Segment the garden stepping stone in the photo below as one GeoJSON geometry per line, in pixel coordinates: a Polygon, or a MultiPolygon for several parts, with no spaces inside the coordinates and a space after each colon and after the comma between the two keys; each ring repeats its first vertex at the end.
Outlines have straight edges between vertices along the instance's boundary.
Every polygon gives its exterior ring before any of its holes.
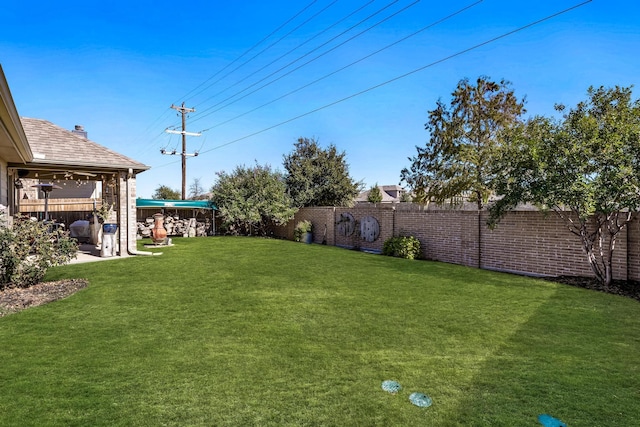
{"type": "Polygon", "coordinates": [[[413,404],[420,407],[427,407],[431,406],[432,402],[432,399],[428,396],[422,393],[418,392],[414,392],[408,397],[412,404],[413,404]]]}
{"type": "Polygon", "coordinates": [[[391,380],[386,380],[382,382],[382,386],[381,386],[383,390],[388,392],[392,394],[395,394],[402,389],[402,387],[398,382],[391,380]]]}
{"type": "MultiPolygon", "coordinates": [[[[413,392],[409,397],[410,402],[416,406],[421,407],[428,407],[432,405],[432,399],[428,396],[423,393],[419,392],[413,392]]],[[[382,382],[381,388],[385,391],[390,393],[394,395],[402,390],[402,386],[396,381],[392,380],[386,380],[382,382]]]]}

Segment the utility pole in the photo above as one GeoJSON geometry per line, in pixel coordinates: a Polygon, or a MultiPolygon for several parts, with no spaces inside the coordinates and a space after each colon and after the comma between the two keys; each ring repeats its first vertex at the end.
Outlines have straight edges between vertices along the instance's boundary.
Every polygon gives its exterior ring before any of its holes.
{"type": "MultiPolygon", "coordinates": [[[[169,129],[165,129],[165,133],[176,134],[182,134],[182,150],[181,154],[182,160],[182,200],[186,200],[186,158],[198,156],[198,152],[197,151],[191,154],[186,153],[186,136],[201,136],[201,133],[186,132],[186,115],[191,112],[195,112],[195,108],[186,108],[184,101],[181,106],[176,106],[172,104],[170,108],[174,109],[180,112],[182,116],[182,131],[178,131],[169,129]]],[[[164,149],[160,149],[161,153],[167,155],[176,155],[175,150],[168,152],[164,149]]]]}

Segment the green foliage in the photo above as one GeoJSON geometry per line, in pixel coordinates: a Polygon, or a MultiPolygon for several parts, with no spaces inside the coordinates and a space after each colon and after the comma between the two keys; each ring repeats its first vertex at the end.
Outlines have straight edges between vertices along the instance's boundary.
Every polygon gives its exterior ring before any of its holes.
{"type": "Polygon", "coordinates": [[[313,224],[308,220],[304,220],[297,223],[294,230],[294,237],[295,241],[299,242],[302,241],[303,237],[305,233],[312,233],[313,231],[313,224]]]}
{"type": "MultiPolygon", "coordinates": [[[[596,278],[608,285],[612,279],[612,256],[617,235],[632,219],[640,203],[640,101],[631,99],[631,88],[592,88],[588,89],[588,99],[566,113],[561,121],[538,116],[512,129],[506,136],[506,147],[500,161],[495,164],[496,190],[504,197],[492,206],[490,224],[495,225],[506,212],[520,203],[528,202],[554,211],[565,220],[570,231],[579,238],[596,278]]],[[[556,105],[557,110],[564,112],[566,108],[562,105],[556,105]]]]}
{"type": "Polygon", "coordinates": [[[49,231],[47,225],[41,222],[33,221],[24,217],[15,217],[12,227],[0,226],[0,290],[6,287],[16,287],[25,288],[39,283],[45,275],[49,267],[65,263],[74,258],[77,251],[77,243],[71,239],[61,230],[49,231]]]}
{"type": "Polygon", "coordinates": [[[393,237],[388,239],[384,242],[382,251],[383,255],[409,259],[416,259],[420,257],[420,253],[421,247],[420,242],[415,236],[400,236],[398,237],[393,237]]]}
{"type": "Polygon", "coordinates": [[[382,202],[382,194],[376,182],[376,184],[370,188],[367,198],[367,201],[371,203],[378,203],[382,202]]]}
{"type": "Polygon", "coordinates": [[[498,83],[491,81],[485,77],[480,77],[473,86],[468,79],[461,80],[452,95],[450,106],[439,100],[435,109],[429,112],[429,119],[425,126],[430,135],[429,141],[425,147],[416,147],[418,153],[415,157],[409,158],[412,162],[411,166],[402,170],[400,178],[409,185],[415,194],[414,201],[424,203],[432,200],[438,203],[452,202],[466,195],[470,201],[476,202],[480,210],[492,193],[490,171],[494,161],[499,154],[501,132],[517,123],[524,112],[524,102],[517,99],[509,83],[503,80],[498,83]]]}
{"type": "Polygon", "coordinates": [[[296,209],[292,207],[291,200],[287,194],[284,179],[281,173],[272,171],[269,165],[262,166],[257,164],[253,167],[238,166],[230,175],[225,172],[218,173],[218,181],[212,188],[212,198],[223,221],[222,226],[231,234],[254,234],[266,236],[272,226],[285,224],[294,216],[296,209]]]}
{"type": "Polygon", "coordinates": [[[109,220],[109,217],[113,215],[113,205],[108,203],[103,203],[100,208],[95,210],[95,213],[101,223],[103,223],[109,220]]]}
{"type": "Polygon", "coordinates": [[[286,181],[287,189],[296,207],[319,206],[349,206],[353,204],[354,199],[360,191],[362,186],[361,182],[356,182],[350,177],[345,152],[339,153],[333,143],[326,149],[322,149],[315,139],[299,138],[295,145],[295,150],[288,155],[284,156],[284,167],[286,171],[286,181]]]}
{"type": "Polygon", "coordinates": [[[172,189],[165,185],[161,185],[157,188],[152,196],[153,199],[170,200],[180,200],[182,197],[181,193],[177,190],[172,189]]]}
{"type": "Polygon", "coordinates": [[[413,198],[410,192],[403,191],[400,197],[400,201],[402,202],[409,203],[413,201],[413,198]]]}

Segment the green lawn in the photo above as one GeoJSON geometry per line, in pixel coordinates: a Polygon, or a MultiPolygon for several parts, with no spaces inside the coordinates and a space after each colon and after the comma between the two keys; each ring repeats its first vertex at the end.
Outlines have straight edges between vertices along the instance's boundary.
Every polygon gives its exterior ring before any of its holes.
{"type": "Polygon", "coordinates": [[[67,299],[0,318],[0,425],[36,426],[536,426],[538,414],[549,413],[571,426],[637,426],[640,419],[640,304],[634,300],[521,277],[432,262],[403,260],[330,247],[264,239],[219,237],[194,239],[174,239],[175,246],[163,249],[163,255],[66,266],[52,269],[46,279],[88,278],[90,286],[67,299]],[[407,398],[412,391],[424,392],[434,400],[430,408],[414,407],[407,398]],[[385,379],[397,380],[405,388],[395,396],[384,392],[380,386],[385,379]]]}

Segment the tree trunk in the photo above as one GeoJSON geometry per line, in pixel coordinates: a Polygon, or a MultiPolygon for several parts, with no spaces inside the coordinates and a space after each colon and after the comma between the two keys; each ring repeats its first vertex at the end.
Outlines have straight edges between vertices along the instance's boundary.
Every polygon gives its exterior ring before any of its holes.
{"type": "Polygon", "coordinates": [[[611,228],[608,227],[609,235],[609,240],[607,246],[607,250],[605,259],[603,261],[605,268],[605,272],[604,285],[607,290],[612,283],[613,279],[612,263],[613,259],[613,253],[615,246],[615,241],[617,233],[619,229],[615,232],[612,232],[611,228]]]}
{"type": "MultiPolygon", "coordinates": [[[[583,221],[580,221],[580,230],[579,234],[583,248],[587,256],[589,264],[593,272],[595,277],[599,282],[604,284],[606,279],[606,262],[602,266],[600,262],[604,260],[602,256],[598,257],[595,252],[595,246],[597,241],[600,250],[601,248],[601,230],[599,226],[595,233],[589,233],[588,230],[587,223],[583,221]]],[[[601,249],[600,254],[602,255],[601,249]]]]}
{"type": "Polygon", "coordinates": [[[609,230],[607,243],[603,238],[603,228],[600,222],[598,222],[596,233],[589,235],[586,231],[586,224],[583,239],[583,247],[587,255],[591,267],[597,280],[607,288],[610,286],[613,280],[613,267],[612,269],[613,254],[617,232],[613,232],[609,230]],[[595,244],[598,245],[597,249],[598,253],[596,254],[595,244]]]}
{"type": "Polygon", "coordinates": [[[618,211],[607,214],[599,213],[595,213],[591,219],[593,220],[595,229],[593,233],[589,233],[589,221],[580,217],[578,209],[572,209],[573,214],[577,216],[578,220],[572,219],[569,215],[565,215],[561,207],[556,206],[553,211],[561,217],[567,224],[570,232],[579,237],[584,251],[587,256],[589,264],[597,280],[607,288],[612,284],[613,278],[613,256],[617,235],[621,231],[630,223],[634,216],[633,212],[627,211],[618,211]],[[603,232],[606,228],[608,240],[604,241],[603,236],[603,232]]]}
{"type": "Polygon", "coordinates": [[[589,264],[595,276],[596,280],[601,283],[606,284],[606,271],[611,269],[607,269],[606,264],[604,267],[604,272],[602,266],[598,263],[598,259],[593,249],[593,245],[590,245],[590,247],[586,247],[585,243],[583,241],[583,248],[587,254],[589,264]]]}
{"type": "Polygon", "coordinates": [[[613,277],[612,270],[611,261],[610,259],[608,263],[605,267],[605,274],[604,283],[605,289],[608,289],[612,283],[613,277]]]}

